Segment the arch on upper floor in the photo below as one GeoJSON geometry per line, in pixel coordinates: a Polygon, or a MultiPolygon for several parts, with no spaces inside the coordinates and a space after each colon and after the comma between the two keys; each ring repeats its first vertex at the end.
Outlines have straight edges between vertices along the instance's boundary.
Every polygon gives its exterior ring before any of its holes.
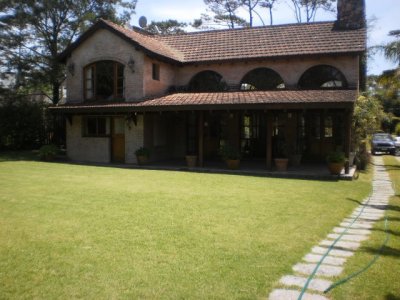
{"type": "Polygon", "coordinates": [[[217,92],[226,90],[226,84],[223,80],[223,76],[216,72],[211,70],[206,70],[200,72],[193,76],[188,85],[188,92],[217,92]]]}
{"type": "Polygon", "coordinates": [[[100,60],[91,63],[84,67],[83,74],[84,96],[85,100],[111,100],[123,98],[124,94],[124,66],[122,63],[112,60],[100,60]]]}
{"type": "Polygon", "coordinates": [[[241,81],[240,86],[240,90],[270,90],[283,89],[285,88],[285,84],[281,76],[275,71],[271,69],[267,68],[257,68],[250,71],[245,75],[241,81]]]}
{"type": "Polygon", "coordinates": [[[298,83],[298,88],[303,89],[344,89],[348,87],[348,83],[346,78],[340,70],[332,66],[328,65],[318,65],[310,68],[304,72],[300,79],[298,83]]]}

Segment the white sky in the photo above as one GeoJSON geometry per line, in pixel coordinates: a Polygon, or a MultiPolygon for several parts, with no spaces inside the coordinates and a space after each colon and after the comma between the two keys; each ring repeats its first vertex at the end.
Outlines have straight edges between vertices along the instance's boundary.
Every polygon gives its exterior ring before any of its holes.
{"type": "MultiPolygon", "coordinates": [[[[206,6],[202,0],[138,0],[136,11],[136,15],[132,19],[132,25],[138,26],[138,20],[140,16],[146,16],[149,24],[152,21],[161,21],[169,19],[175,19],[182,22],[191,22],[195,19],[200,17],[201,13],[206,12],[206,6]]],[[[380,44],[391,40],[387,35],[390,30],[400,29],[400,0],[366,0],[367,12],[367,20],[375,19],[372,26],[369,31],[368,46],[380,44]]],[[[378,54],[373,59],[368,61],[368,74],[379,74],[384,70],[396,67],[393,63],[387,62],[382,56],[378,54]]],[[[288,5],[283,4],[274,13],[274,24],[283,24],[296,22],[293,12],[288,5]]],[[[326,13],[319,11],[317,17],[317,21],[334,20],[337,15],[330,13],[326,13]]],[[[267,17],[267,10],[259,11],[267,17]]],[[[255,25],[262,25],[259,21],[255,18],[255,25]]],[[[269,25],[269,19],[265,18],[265,22],[269,25]]]]}

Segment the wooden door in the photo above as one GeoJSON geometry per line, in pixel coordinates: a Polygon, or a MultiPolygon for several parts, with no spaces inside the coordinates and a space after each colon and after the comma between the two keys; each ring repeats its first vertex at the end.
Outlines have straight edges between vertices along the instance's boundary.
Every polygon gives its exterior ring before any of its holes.
{"type": "Polygon", "coordinates": [[[112,148],[112,161],[115,162],[124,163],[125,161],[125,122],[124,118],[113,118],[112,121],[112,142],[111,140],[112,148]]]}

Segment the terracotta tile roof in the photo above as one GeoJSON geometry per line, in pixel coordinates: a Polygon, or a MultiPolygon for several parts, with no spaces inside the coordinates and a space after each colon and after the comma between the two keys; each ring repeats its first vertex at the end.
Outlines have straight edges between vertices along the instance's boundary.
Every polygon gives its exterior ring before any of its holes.
{"type": "Polygon", "coordinates": [[[178,93],[139,102],[109,103],[69,103],[57,106],[51,108],[52,110],[61,112],[92,111],[100,110],[105,111],[124,111],[169,110],[200,109],[211,105],[216,110],[220,107],[224,107],[229,106],[233,108],[241,106],[264,105],[266,106],[280,104],[287,105],[294,104],[306,106],[310,104],[346,104],[350,105],[354,103],[358,94],[357,90],[294,90],[292,91],[262,91],[240,92],[202,93],[178,93]]]}
{"type": "Polygon", "coordinates": [[[253,59],[302,55],[316,55],[363,52],[366,48],[366,29],[350,30],[337,30],[334,22],[322,22],[303,24],[293,24],[223,30],[218,30],[162,36],[150,34],[138,28],[128,29],[105,20],[100,20],[59,56],[63,62],[73,50],[99,28],[108,29],[117,34],[126,40],[147,53],[177,63],[188,63],[253,59]]]}
{"type": "Polygon", "coordinates": [[[335,30],[335,22],[318,22],[320,23],[298,24],[283,25],[262,27],[246,28],[230,30],[218,30],[177,35],[161,36],[156,36],[156,39],[178,50],[184,54],[184,62],[195,62],[221,60],[243,59],[301,55],[314,55],[339,53],[358,52],[365,51],[366,46],[365,42],[366,38],[366,33],[365,29],[355,30],[335,30]]]}

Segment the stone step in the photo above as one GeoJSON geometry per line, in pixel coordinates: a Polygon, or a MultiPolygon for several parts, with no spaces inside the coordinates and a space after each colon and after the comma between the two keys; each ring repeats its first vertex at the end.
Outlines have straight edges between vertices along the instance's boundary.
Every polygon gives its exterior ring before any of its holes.
{"type": "Polygon", "coordinates": [[[359,248],[360,247],[360,243],[357,242],[341,241],[336,242],[335,244],[334,241],[328,240],[324,240],[318,245],[323,246],[330,247],[333,245],[334,243],[333,248],[336,248],[348,250],[355,250],[359,248]]]}
{"type": "Polygon", "coordinates": [[[328,238],[335,240],[339,238],[340,236],[340,241],[348,241],[359,242],[364,241],[368,239],[368,236],[362,235],[353,235],[343,234],[341,237],[340,234],[331,233],[333,234],[328,234],[328,238]]]}
{"type": "Polygon", "coordinates": [[[323,262],[323,264],[335,265],[339,266],[343,265],[346,261],[346,259],[344,258],[332,256],[329,255],[324,257],[325,256],[319,254],[315,254],[309,253],[311,254],[307,254],[303,259],[305,262],[312,263],[319,263],[324,256],[323,262]]]}
{"type": "MultiPolygon", "coordinates": [[[[274,289],[269,296],[269,300],[298,300],[299,297],[301,293],[302,292],[294,290],[278,289],[274,289]]],[[[329,300],[329,299],[323,296],[314,294],[306,293],[302,296],[302,300],[329,300]]]]}
{"type": "MultiPolygon", "coordinates": [[[[343,269],[342,267],[321,264],[318,268],[316,274],[317,275],[319,276],[332,277],[340,275],[343,269]]],[[[317,264],[298,263],[294,267],[293,265],[293,270],[302,274],[311,275],[314,271],[315,267],[316,268],[317,264]]]]}
{"type": "Polygon", "coordinates": [[[372,229],[373,227],[374,226],[370,224],[356,223],[343,222],[339,225],[347,228],[348,227],[352,229],[372,229]]]}
{"type": "MultiPolygon", "coordinates": [[[[280,279],[280,283],[287,286],[296,286],[302,288],[304,287],[308,279],[308,278],[290,275],[286,276],[285,276],[280,279]]],[[[329,288],[333,282],[326,280],[321,279],[317,279],[313,278],[310,282],[307,288],[307,290],[313,290],[317,291],[322,292],[329,288]]]]}
{"type": "MultiPolygon", "coordinates": [[[[354,252],[350,250],[346,250],[336,249],[333,248],[329,253],[329,255],[333,256],[344,257],[349,257],[353,255],[354,253],[354,252]]],[[[327,253],[328,249],[329,248],[318,246],[316,246],[312,248],[312,252],[316,254],[320,254],[324,255],[327,253]]]]}
{"type": "Polygon", "coordinates": [[[343,227],[335,227],[333,230],[333,232],[338,233],[344,233],[342,232],[346,231],[346,234],[365,235],[369,235],[371,232],[370,230],[364,229],[347,229],[343,227]]]}

